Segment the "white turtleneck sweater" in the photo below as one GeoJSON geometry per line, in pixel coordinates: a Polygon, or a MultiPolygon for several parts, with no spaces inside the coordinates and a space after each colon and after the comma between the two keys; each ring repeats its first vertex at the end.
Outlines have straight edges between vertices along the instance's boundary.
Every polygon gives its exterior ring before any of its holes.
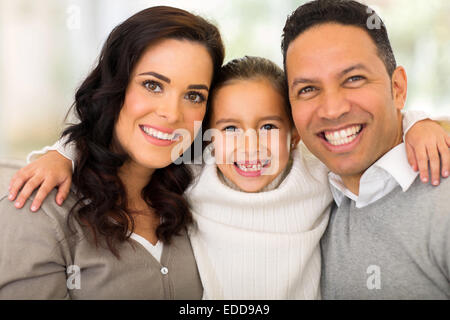
{"type": "Polygon", "coordinates": [[[319,243],[328,223],[330,205],[332,200],[327,177],[328,169],[313,156],[301,143],[292,154],[293,159],[292,166],[282,182],[275,180],[276,184],[280,183],[275,189],[257,193],[245,193],[225,184],[215,164],[206,164],[186,194],[191,204],[195,223],[189,232],[194,253],[204,289],[203,299],[320,299],[319,285],[321,266],[321,260],[319,243]]]}

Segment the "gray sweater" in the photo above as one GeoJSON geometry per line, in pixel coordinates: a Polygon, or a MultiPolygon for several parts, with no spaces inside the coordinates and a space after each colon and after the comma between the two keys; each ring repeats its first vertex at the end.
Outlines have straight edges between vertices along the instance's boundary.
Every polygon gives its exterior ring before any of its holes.
{"type": "Polygon", "coordinates": [[[383,198],[363,208],[357,209],[354,202],[346,197],[339,208],[335,206],[332,212],[327,230],[321,242],[322,250],[322,275],[321,279],[322,295],[324,299],[450,299],[450,179],[443,179],[439,187],[423,184],[417,178],[408,191],[403,193],[399,186],[383,198]]]}
{"type": "Polygon", "coordinates": [[[26,203],[23,209],[17,210],[7,198],[7,183],[18,167],[7,168],[0,165],[0,299],[201,299],[203,290],[191,246],[186,231],[174,238],[171,245],[164,245],[160,263],[139,243],[131,239],[117,246],[120,256],[120,261],[110,252],[103,240],[97,249],[92,240],[92,233],[83,226],[74,222],[75,236],[67,228],[67,216],[76,199],[72,193],[61,208],[55,202],[55,190],[48,196],[40,210],[36,213],[30,212],[31,199],[26,203]]]}

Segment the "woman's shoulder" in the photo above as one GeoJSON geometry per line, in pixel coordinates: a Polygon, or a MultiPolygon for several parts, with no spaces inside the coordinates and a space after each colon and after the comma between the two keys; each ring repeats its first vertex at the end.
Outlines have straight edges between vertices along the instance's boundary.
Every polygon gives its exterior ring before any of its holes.
{"type": "Polygon", "coordinates": [[[49,232],[56,233],[55,237],[60,238],[66,231],[67,225],[66,221],[71,208],[75,203],[75,198],[73,194],[68,197],[62,206],[55,203],[56,193],[56,189],[51,191],[47,197],[43,202],[41,208],[37,211],[33,213],[30,209],[31,205],[37,193],[37,190],[32,194],[21,209],[17,209],[12,201],[8,199],[9,192],[8,188],[9,182],[13,176],[21,167],[19,163],[5,164],[5,162],[0,162],[0,227],[3,231],[5,227],[16,228],[20,228],[21,232],[28,232],[32,233],[35,229],[45,230],[49,232]]]}

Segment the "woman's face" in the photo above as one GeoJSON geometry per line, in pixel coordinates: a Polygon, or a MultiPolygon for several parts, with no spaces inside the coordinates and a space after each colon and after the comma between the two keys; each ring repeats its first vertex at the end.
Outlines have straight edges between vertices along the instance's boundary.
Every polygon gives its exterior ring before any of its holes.
{"type": "Polygon", "coordinates": [[[252,80],[235,80],[218,89],[213,98],[213,110],[210,124],[211,128],[217,129],[221,133],[214,137],[214,153],[218,168],[224,175],[242,190],[246,192],[258,192],[275,179],[287,165],[289,158],[289,151],[290,143],[298,140],[298,136],[286,113],[283,98],[268,80],[260,79],[252,80]]]}
{"type": "Polygon", "coordinates": [[[210,85],[212,80],[213,70],[212,60],[206,48],[200,43],[186,40],[164,39],[148,47],[136,65],[131,75],[125,96],[124,103],[119,115],[114,132],[115,140],[121,149],[127,153],[131,161],[145,168],[154,169],[166,167],[180,155],[179,147],[174,151],[175,146],[181,143],[188,147],[192,142],[198,130],[194,125],[195,121],[201,122],[205,114],[210,85]]]}

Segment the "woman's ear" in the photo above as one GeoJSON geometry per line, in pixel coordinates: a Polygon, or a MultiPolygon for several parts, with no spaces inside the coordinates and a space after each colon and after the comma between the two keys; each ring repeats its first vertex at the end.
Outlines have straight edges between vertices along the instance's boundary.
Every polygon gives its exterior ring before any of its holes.
{"type": "Polygon", "coordinates": [[[294,126],[293,129],[291,131],[291,140],[290,144],[291,150],[295,149],[300,141],[301,139],[301,138],[296,128],[294,126]]]}

